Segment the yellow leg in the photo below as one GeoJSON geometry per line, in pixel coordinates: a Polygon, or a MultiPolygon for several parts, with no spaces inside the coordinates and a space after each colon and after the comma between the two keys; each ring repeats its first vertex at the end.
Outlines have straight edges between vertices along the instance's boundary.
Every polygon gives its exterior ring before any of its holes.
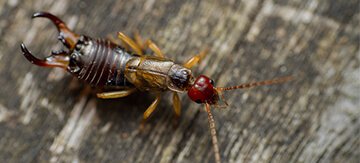
{"type": "Polygon", "coordinates": [[[175,114],[176,117],[180,117],[181,111],[181,106],[180,99],[177,93],[175,91],[173,94],[173,107],[175,114]]]}
{"type": "Polygon", "coordinates": [[[106,40],[107,39],[116,44],[120,45],[121,43],[122,42],[118,42],[120,41],[113,36],[114,35],[109,34],[106,36],[106,40]]]}
{"type": "Polygon", "coordinates": [[[180,99],[178,95],[178,93],[174,92],[173,93],[173,107],[175,114],[174,113],[173,126],[175,128],[177,128],[179,123],[179,119],[181,114],[181,106],[180,99]]]}
{"type": "Polygon", "coordinates": [[[164,58],[164,54],[162,53],[160,49],[154,42],[149,39],[148,39],[144,42],[143,42],[141,37],[137,31],[135,31],[134,34],[135,41],[140,48],[141,46],[142,51],[144,51],[148,48],[152,50],[155,54],[155,56],[159,57],[164,58]]]}
{"type": "Polygon", "coordinates": [[[151,115],[154,111],[159,103],[161,98],[161,96],[159,93],[156,97],[156,98],[152,103],[147,109],[144,113],[143,115],[143,119],[141,123],[139,128],[142,133],[144,131],[145,123],[147,120],[151,115]]]}
{"type": "Polygon", "coordinates": [[[145,43],[144,48],[146,49],[148,47],[154,52],[155,56],[159,57],[164,58],[164,54],[162,53],[160,49],[155,43],[150,40],[147,40],[145,43]]]}
{"type": "Polygon", "coordinates": [[[140,55],[143,55],[143,51],[142,50],[137,43],[134,42],[131,38],[127,36],[123,33],[122,32],[118,32],[118,38],[124,42],[131,47],[134,51],[136,53],[140,55]]]}
{"type": "Polygon", "coordinates": [[[97,96],[98,98],[107,99],[119,98],[127,96],[135,92],[136,90],[136,88],[132,88],[132,89],[117,91],[110,92],[98,93],[97,96]]]}
{"type": "Polygon", "coordinates": [[[154,111],[159,103],[161,98],[161,96],[159,93],[156,97],[156,98],[152,103],[147,109],[144,113],[143,118],[143,122],[145,122],[150,116],[154,111]]]}
{"type": "Polygon", "coordinates": [[[145,51],[143,39],[141,37],[139,33],[139,31],[135,30],[134,33],[134,39],[137,45],[144,51],[145,51]]]}
{"type": "Polygon", "coordinates": [[[123,45],[126,50],[129,50],[130,49],[129,45],[122,40],[119,41],[119,39],[117,39],[112,35],[108,34],[110,35],[107,35],[106,39],[107,39],[114,43],[118,45],[123,45]]]}
{"type": "Polygon", "coordinates": [[[205,49],[205,50],[196,55],[191,58],[186,62],[185,62],[183,66],[187,68],[191,68],[200,62],[202,58],[204,58],[207,54],[209,50],[210,49],[205,49]]]}

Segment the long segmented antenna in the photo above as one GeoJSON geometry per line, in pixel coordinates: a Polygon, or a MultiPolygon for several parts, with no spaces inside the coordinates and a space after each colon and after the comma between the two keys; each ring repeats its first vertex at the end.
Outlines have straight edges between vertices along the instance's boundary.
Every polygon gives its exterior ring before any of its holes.
{"type": "Polygon", "coordinates": [[[227,87],[217,87],[216,89],[219,91],[224,91],[237,89],[250,88],[263,85],[269,85],[281,83],[294,79],[293,78],[292,76],[288,76],[286,77],[278,78],[270,80],[268,80],[257,82],[247,83],[235,86],[227,87]]]}
{"type": "Polygon", "coordinates": [[[206,103],[205,106],[206,111],[208,114],[208,119],[210,131],[211,136],[212,140],[213,150],[214,148],[215,159],[216,163],[221,163],[220,151],[219,151],[217,135],[216,131],[215,122],[212,114],[210,108],[210,104],[206,103]]]}

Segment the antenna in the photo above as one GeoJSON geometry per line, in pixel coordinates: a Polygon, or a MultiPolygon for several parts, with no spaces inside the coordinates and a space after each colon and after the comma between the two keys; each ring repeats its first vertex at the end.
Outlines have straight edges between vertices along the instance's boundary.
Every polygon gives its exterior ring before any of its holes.
{"type": "Polygon", "coordinates": [[[286,77],[277,78],[270,80],[268,80],[257,82],[246,83],[235,86],[227,87],[217,87],[216,89],[220,91],[225,91],[237,89],[250,88],[263,85],[269,85],[281,83],[294,79],[293,78],[292,76],[288,76],[286,77]]]}
{"type": "Polygon", "coordinates": [[[206,103],[205,106],[206,111],[208,114],[208,119],[209,125],[212,141],[213,148],[215,156],[215,159],[216,163],[221,163],[221,159],[218,145],[218,141],[217,137],[215,124],[213,116],[210,109],[210,104],[206,103]]]}

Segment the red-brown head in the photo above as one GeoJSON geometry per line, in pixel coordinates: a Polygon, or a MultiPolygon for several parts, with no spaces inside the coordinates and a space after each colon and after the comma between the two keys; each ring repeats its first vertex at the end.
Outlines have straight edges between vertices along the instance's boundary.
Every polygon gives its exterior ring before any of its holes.
{"type": "Polygon", "coordinates": [[[196,102],[197,103],[203,103],[216,104],[219,99],[218,93],[215,87],[214,86],[214,81],[208,77],[204,75],[200,75],[195,81],[193,85],[189,88],[187,93],[191,100],[196,102]]]}
{"type": "Polygon", "coordinates": [[[203,103],[213,105],[218,105],[221,100],[226,106],[227,104],[225,100],[222,95],[223,90],[224,91],[237,89],[248,88],[264,85],[268,85],[280,83],[285,82],[292,79],[291,75],[290,77],[285,77],[269,80],[259,82],[247,83],[235,86],[227,87],[215,87],[214,85],[214,81],[208,77],[204,75],[200,75],[191,86],[188,90],[188,95],[192,101],[196,102],[197,103],[203,103]]]}

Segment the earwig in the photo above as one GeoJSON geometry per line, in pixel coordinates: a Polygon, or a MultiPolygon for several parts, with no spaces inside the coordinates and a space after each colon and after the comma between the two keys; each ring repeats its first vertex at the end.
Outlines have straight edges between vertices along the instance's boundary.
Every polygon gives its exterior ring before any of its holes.
{"type": "Polygon", "coordinates": [[[25,57],[32,63],[39,66],[52,68],[57,67],[64,69],[78,78],[95,87],[109,87],[114,88],[118,91],[97,93],[98,98],[108,99],[125,97],[137,91],[151,91],[156,93],[156,98],[143,114],[143,123],[146,121],[156,108],[160,101],[162,91],[173,91],[173,106],[176,118],[180,116],[181,108],[178,93],[186,92],[192,101],[205,105],[205,109],[208,114],[208,120],[216,162],[221,162],[221,160],[216,133],[214,119],[209,106],[224,107],[228,105],[223,95],[224,91],[254,87],[264,85],[268,85],[282,83],[291,80],[293,77],[286,77],[228,87],[215,87],[215,82],[205,75],[200,75],[195,80],[190,69],[200,61],[206,54],[207,50],[196,55],[183,64],[176,64],[172,60],[165,58],[163,54],[156,44],[149,40],[143,42],[139,35],[135,35],[135,41],[119,31],[118,35],[119,39],[124,43],[126,47],[130,47],[132,51],[129,50],[111,40],[105,39],[94,39],[90,37],[73,33],[62,20],[52,14],[44,12],[36,12],[31,18],[36,18],[40,17],[49,19],[57,27],[59,34],[58,38],[68,50],[64,50],[53,52],[43,60],[35,57],[26,47],[22,42],[21,49],[25,57]],[[153,51],[155,56],[144,55],[144,51],[148,48],[153,51]]]}

